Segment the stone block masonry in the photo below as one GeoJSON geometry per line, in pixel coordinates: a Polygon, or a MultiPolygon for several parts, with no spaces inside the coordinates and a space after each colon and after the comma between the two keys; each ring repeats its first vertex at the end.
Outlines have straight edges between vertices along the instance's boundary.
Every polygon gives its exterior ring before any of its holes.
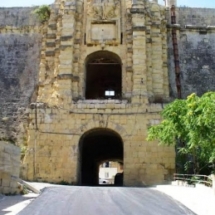
{"type": "MultiPolygon", "coordinates": [[[[76,112],[69,113],[69,110],[47,108],[45,109],[37,109],[37,120],[35,120],[35,109],[32,110],[31,118],[32,122],[29,128],[29,140],[28,151],[25,158],[26,178],[29,180],[37,180],[55,182],[66,181],[73,184],[78,183],[78,175],[76,175],[81,164],[80,157],[80,139],[83,134],[95,128],[116,131],[121,137],[123,142],[124,154],[124,185],[130,186],[141,186],[159,183],[170,180],[171,175],[174,171],[175,155],[173,147],[167,147],[157,146],[157,143],[150,143],[146,141],[147,131],[147,127],[152,123],[153,119],[160,119],[159,110],[162,108],[158,105],[153,107],[154,114],[150,113],[146,113],[144,109],[140,108],[136,113],[136,107],[130,104],[126,108],[121,106],[121,104],[116,105],[114,102],[109,104],[116,106],[113,109],[104,104],[105,109],[99,109],[97,104],[91,104],[90,108],[79,108],[75,105],[70,109],[76,112]],[[38,121],[38,131],[35,130],[35,121],[38,121]]],[[[148,106],[149,112],[152,107],[148,106]]]]}
{"type": "Polygon", "coordinates": [[[20,148],[11,144],[11,142],[20,145],[26,144],[26,133],[25,126],[27,122],[26,114],[26,110],[31,102],[35,100],[35,91],[38,84],[38,79],[39,63],[41,43],[41,27],[36,19],[32,14],[32,11],[36,8],[0,8],[0,193],[11,194],[18,192],[17,183],[10,176],[20,177],[20,148]]]}
{"type": "Polygon", "coordinates": [[[28,148],[24,161],[23,177],[29,180],[34,180],[54,182],[66,181],[73,184],[86,185],[96,185],[98,181],[98,165],[107,159],[122,162],[124,166],[124,185],[131,186],[142,186],[165,182],[171,179],[171,175],[174,171],[175,159],[174,147],[158,147],[156,142],[150,143],[146,141],[148,127],[152,122],[160,120],[159,114],[162,109],[162,104],[152,104],[158,101],[168,101],[169,95],[167,69],[167,55],[166,26],[164,8],[159,6],[156,2],[138,1],[131,6],[131,1],[93,2],[86,0],[82,1],[56,1],[55,5],[48,23],[41,54],[38,95],[36,103],[32,104],[29,118],[28,141],[28,148]],[[105,98],[105,90],[110,90],[118,89],[118,95],[113,98],[105,98]],[[87,99],[86,94],[87,89],[98,95],[93,98],[87,99]],[[111,34],[105,34],[106,26],[111,26],[111,34]],[[119,72],[121,77],[118,83],[114,84],[119,72]],[[110,66],[115,72],[108,76],[110,66]],[[116,87],[122,85],[121,90],[116,87]],[[99,84],[102,80],[105,84],[99,84]],[[96,86],[97,90],[91,90],[96,86]]]}
{"type": "MultiPolygon", "coordinates": [[[[177,24],[178,22],[177,32],[179,52],[179,57],[181,72],[181,79],[182,97],[185,98],[192,93],[196,93],[201,96],[203,94],[208,91],[214,91],[215,89],[214,81],[215,73],[214,61],[215,45],[215,28],[214,15],[215,9],[199,8],[191,8],[179,7],[176,14],[177,16],[177,24]]],[[[170,84],[170,93],[173,98],[177,97],[176,86],[174,71],[174,64],[172,42],[170,28],[168,31],[168,42],[169,50],[168,65],[170,84]]]]}
{"type": "Polygon", "coordinates": [[[35,15],[32,14],[33,10],[37,7],[19,7],[15,8],[0,8],[0,28],[4,28],[6,26],[12,26],[16,28],[23,28],[31,26],[39,26],[40,23],[38,21],[35,15]]]}
{"type": "Polygon", "coordinates": [[[13,180],[11,176],[19,177],[20,163],[20,151],[19,147],[16,146],[11,144],[4,141],[0,141],[0,193],[7,194],[14,194],[18,192],[18,186],[17,182],[13,180]]]}
{"type": "Polygon", "coordinates": [[[39,63],[41,42],[41,36],[39,24],[32,14],[33,8],[18,8],[8,9],[0,8],[0,78],[0,122],[0,139],[6,139],[12,141],[17,141],[22,144],[23,135],[24,129],[23,131],[22,119],[29,104],[29,103],[35,99],[34,95],[38,82],[39,63]]]}
{"type": "MultiPolygon", "coordinates": [[[[166,182],[170,180],[175,168],[175,152],[173,147],[166,147],[158,146],[156,142],[146,142],[148,127],[161,121],[160,114],[164,104],[177,97],[176,88],[172,38],[171,29],[176,28],[179,60],[181,71],[180,77],[182,94],[184,98],[189,94],[193,92],[200,94],[214,89],[214,61],[213,54],[215,50],[213,9],[176,8],[176,26],[170,23],[170,9],[159,5],[156,1],[106,0],[102,1],[78,0],[56,0],[52,6],[50,19],[43,25],[39,24],[31,12],[35,8],[18,8],[8,9],[0,8],[0,101],[0,138],[14,140],[21,145],[24,139],[27,148],[22,167],[22,177],[28,180],[55,182],[65,182],[82,185],[98,185],[98,168],[101,162],[112,161],[123,163],[124,167],[123,184],[130,186],[142,186],[166,182]]],[[[176,1],[167,1],[171,4],[176,1]]]]}

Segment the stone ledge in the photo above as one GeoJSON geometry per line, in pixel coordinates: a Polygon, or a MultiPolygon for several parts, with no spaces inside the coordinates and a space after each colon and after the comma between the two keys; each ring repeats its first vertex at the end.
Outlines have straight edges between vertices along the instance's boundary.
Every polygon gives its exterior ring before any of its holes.
{"type": "Polygon", "coordinates": [[[52,48],[56,46],[55,42],[46,42],[46,46],[49,47],[51,47],[52,48]]]}
{"type": "Polygon", "coordinates": [[[74,37],[71,35],[69,36],[61,36],[60,39],[62,41],[67,41],[72,39],[74,37]]]}
{"type": "Polygon", "coordinates": [[[102,99],[104,100],[92,99],[92,100],[90,99],[88,100],[79,100],[75,103],[80,104],[127,104],[128,102],[128,100],[124,99],[123,100],[115,99],[102,99]]]}
{"type": "Polygon", "coordinates": [[[56,39],[56,34],[47,34],[46,37],[48,39],[56,39]]]}
{"type": "Polygon", "coordinates": [[[46,51],[45,54],[47,57],[55,56],[55,51],[46,51]]]}
{"type": "Polygon", "coordinates": [[[167,24],[167,28],[172,28],[181,30],[179,29],[184,29],[199,30],[215,30],[215,26],[211,26],[199,25],[186,25],[182,26],[179,24],[167,24]]]}
{"type": "Polygon", "coordinates": [[[53,23],[54,24],[49,24],[48,27],[49,28],[52,30],[57,30],[57,24],[53,23]]]}
{"type": "Polygon", "coordinates": [[[145,9],[143,8],[131,8],[130,11],[132,14],[144,14],[145,13],[145,9]]]}
{"type": "Polygon", "coordinates": [[[71,74],[59,74],[57,77],[57,79],[61,80],[65,80],[70,79],[74,81],[79,81],[79,77],[78,76],[74,76],[71,74]]]}
{"type": "Polygon", "coordinates": [[[181,25],[179,24],[167,24],[167,28],[172,28],[181,29],[181,25]]]}
{"type": "Polygon", "coordinates": [[[185,25],[184,28],[186,29],[190,29],[205,30],[214,30],[215,28],[215,26],[210,26],[196,25],[185,25]]]}
{"type": "Polygon", "coordinates": [[[146,26],[133,26],[133,31],[145,31],[146,30],[146,26]]]}

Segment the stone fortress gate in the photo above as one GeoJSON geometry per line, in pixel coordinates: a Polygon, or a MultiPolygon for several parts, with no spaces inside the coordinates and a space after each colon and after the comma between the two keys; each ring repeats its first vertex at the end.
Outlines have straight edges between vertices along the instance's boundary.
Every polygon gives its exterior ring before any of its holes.
{"type": "Polygon", "coordinates": [[[170,179],[175,167],[175,153],[173,147],[158,146],[157,142],[146,142],[147,128],[159,122],[160,118],[159,114],[163,107],[162,103],[169,101],[169,84],[167,62],[167,20],[170,12],[163,6],[158,5],[157,1],[135,0],[56,0],[51,9],[51,15],[46,27],[43,28],[43,36],[40,65],[38,94],[36,102],[31,104],[30,121],[28,131],[28,149],[24,161],[24,177],[29,180],[35,180],[53,182],[65,181],[70,183],[82,185],[98,185],[98,169],[100,164],[108,160],[122,162],[124,166],[124,172],[123,185],[128,186],[138,186],[162,183],[170,179]]]}

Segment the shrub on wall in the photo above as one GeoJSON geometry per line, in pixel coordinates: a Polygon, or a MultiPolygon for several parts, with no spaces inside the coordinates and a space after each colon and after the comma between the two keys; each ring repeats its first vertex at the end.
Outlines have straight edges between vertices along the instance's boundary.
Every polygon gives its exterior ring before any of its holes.
{"type": "Polygon", "coordinates": [[[40,22],[42,23],[46,22],[49,18],[51,13],[51,11],[48,5],[43,5],[39,7],[32,12],[35,14],[36,14],[40,22]]]}

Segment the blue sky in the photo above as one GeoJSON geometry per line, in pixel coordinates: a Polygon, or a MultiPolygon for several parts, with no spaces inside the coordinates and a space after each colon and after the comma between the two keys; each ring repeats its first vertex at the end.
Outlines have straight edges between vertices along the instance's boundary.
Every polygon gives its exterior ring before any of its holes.
{"type": "MultiPolygon", "coordinates": [[[[0,7],[13,7],[20,6],[18,7],[30,6],[46,4],[51,4],[55,1],[53,0],[4,0],[0,0],[0,7]]],[[[215,8],[215,0],[178,0],[178,6],[182,6],[197,7],[202,7],[215,8]]],[[[164,1],[162,0],[158,0],[160,4],[163,4],[164,1]]]]}

